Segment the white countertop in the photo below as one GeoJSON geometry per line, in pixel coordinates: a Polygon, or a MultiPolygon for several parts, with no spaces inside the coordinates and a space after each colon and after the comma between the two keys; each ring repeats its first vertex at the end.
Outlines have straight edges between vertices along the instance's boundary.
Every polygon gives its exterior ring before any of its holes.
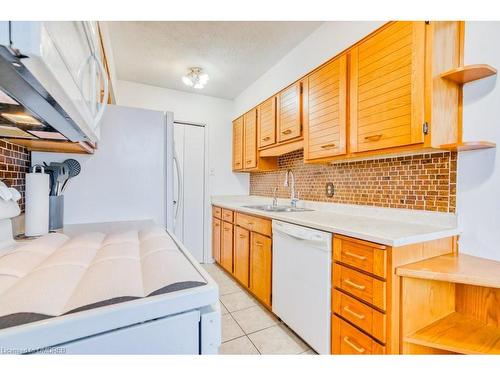
{"type": "MultiPolygon", "coordinates": [[[[269,212],[243,207],[248,205],[265,204],[272,204],[272,198],[256,196],[213,196],[211,202],[217,206],[242,212],[270,218],[334,233],[353,237],[377,243],[395,247],[428,241],[456,235],[461,231],[457,228],[456,214],[439,213],[424,211],[386,208],[305,201],[299,202],[298,207],[310,208],[315,211],[293,212],[269,212]]],[[[279,199],[279,205],[288,205],[290,200],[284,199],[279,199]]]]}

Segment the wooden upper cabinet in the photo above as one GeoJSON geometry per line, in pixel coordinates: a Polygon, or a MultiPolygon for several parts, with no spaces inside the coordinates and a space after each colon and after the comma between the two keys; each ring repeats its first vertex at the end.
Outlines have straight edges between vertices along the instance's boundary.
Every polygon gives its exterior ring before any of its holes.
{"type": "Polygon", "coordinates": [[[244,128],[244,169],[256,168],[257,166],[257,109],[255,108],[248,112],[243,116],[244,128]]]}
{"type": "Polygon", "coordinates": [[[347,56],[344,54],[328,63],[308,76],[304,90],[304,156],[306,161],[346,154],[346,150],[347,74],[347,56]]]}
{"type": "Polygon", "coordinates": [[[297,82],[279,93],[277,98],[278,106],[277,117],[278,127],[277,125],[278,131],[277,138],[278,142],[283,142],[302,136],[302,82],[297,82]]]}
{"type": "Polygon", "coordinates": [[[243,168],[243,116],[233,121],[233,170],[242,170],[243,168]]]}
{"type": "Polygon", "coordinates": [[[276,98],[275,96],[265,101],[259,105],[258,110],[258,147],[260,148],[272,145],[276,143],[276,98]]]}
{"type": "Polygon", "coordinates": [[[424,142],[423,124],[424,120],[425,34],[425,22],[395,22],[384,28],[355,47],[350,52],[350,142],[351,152],[360,152],[416,144],[424,142]]]}

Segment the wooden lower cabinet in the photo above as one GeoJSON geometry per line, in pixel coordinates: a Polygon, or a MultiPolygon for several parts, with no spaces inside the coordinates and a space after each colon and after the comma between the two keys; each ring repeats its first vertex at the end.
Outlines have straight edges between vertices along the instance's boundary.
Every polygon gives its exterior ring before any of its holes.
{"type": "Polygon", "coordinates": [[[259,300],[269,307],[271,306],[272,269],[272,241],[269,237],[253,232],[251,234],[250,259],[250,290],[259,300]]]}
{"type": "Polygon", "coordinates": [[[212,249],[214,259],[243,286],[247,288],[257,299],[270,309],[272,304],[271,294],[272,276],[272,237],[271,220],[213,206],[212,249]]]}
{"type": "Polygon", "coordinates": [[[456,238],[451,237],[398,247],[386,246],[340,235],[334,235],[333,244],[332,282],[332,331],[331,335],[332,354],[400,354],[400,312],[399,308],[400,290],[400,278],[395,276],[395,269],[402,265],[448,253],[455,248],[456,238]]]}
{"type": "Polygon", "coordinates": [[[234,235],[234,277],[242,284],[248,288],[249,287],[250,259],[250,233],[248,230],[238,226],[235,226],[234,235]]]}
{"type": "Polygon", "coordinates": [[[220,255],[221,257],[221,220],[216,218],[212,218],[212,253],[213,257],[218,264],[221,260],[220,255]]]}
{"type": "Polygon", "coordinates": [[[220,264],[228,273],[233,273],[233,224],[226,222],[222,222],[222,234],[221,249],[220,264]]]}

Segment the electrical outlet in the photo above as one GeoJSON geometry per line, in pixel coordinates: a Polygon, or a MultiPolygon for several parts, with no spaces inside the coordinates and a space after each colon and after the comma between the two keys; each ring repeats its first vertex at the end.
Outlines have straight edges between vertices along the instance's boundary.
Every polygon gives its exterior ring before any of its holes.
{"type": "Polygon", "coordinates": [[[326,186],[325,193],[326,191],[326,196],[330,198],[334,196],[334,184],[332,182],[328,182],[327,184],[326,182],[326,186]]]}

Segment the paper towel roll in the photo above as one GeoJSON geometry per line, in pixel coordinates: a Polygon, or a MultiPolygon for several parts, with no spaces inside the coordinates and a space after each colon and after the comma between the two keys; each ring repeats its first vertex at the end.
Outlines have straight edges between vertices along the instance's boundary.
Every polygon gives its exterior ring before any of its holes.
{"type": "Polygon", "coordinates": [[[36,236],[48,233],[49,227],[49,174],[43,173],[43,169],[41,173],[28,173],[26,174],[25,221],[25,236],[36,236]]]}

